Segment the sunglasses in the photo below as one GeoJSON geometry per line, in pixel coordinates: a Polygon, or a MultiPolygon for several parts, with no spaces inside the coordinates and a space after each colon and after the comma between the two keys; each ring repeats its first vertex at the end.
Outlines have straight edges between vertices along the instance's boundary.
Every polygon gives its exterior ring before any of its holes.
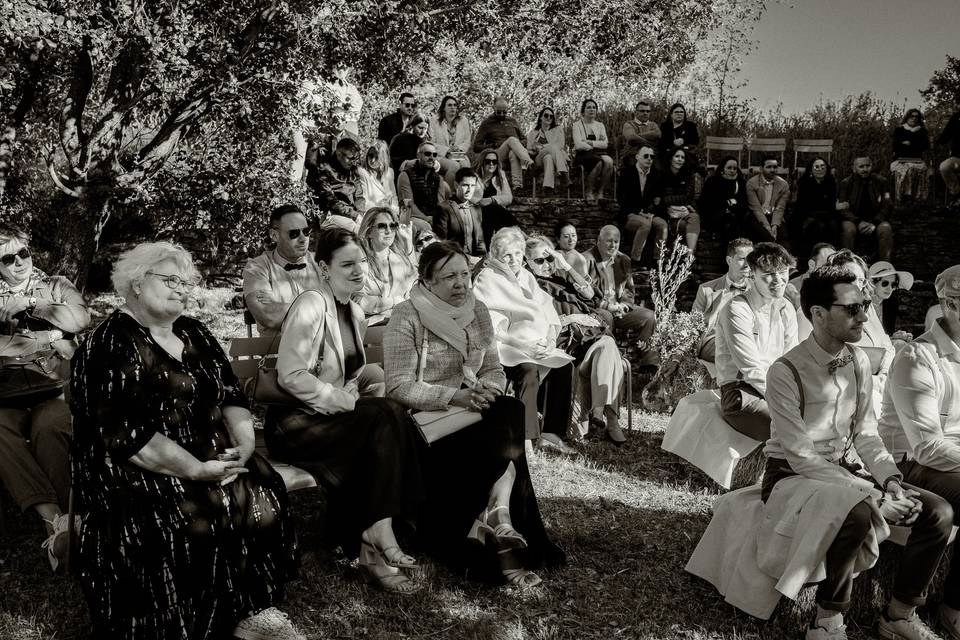
{"type": "Polygon", "coordinates": [[[547,263],[553,264],[555,260],[552,255],[549,255],[538,258],[534,258],[530,261],[537,265],[542,265],[546,262],[547,263]]]}
{"type": "Polygon", "coordinates": [[[410,103],[405,103],[407,102],[403,103],[402,102],[402,106],[406,108],[414,108],[418,105],[417,104],[416,102],[410,103]]]}
{"type": "Polygon", "coordinates": [[[868,311],[873,301],[867,299],[859,303],[853,303],[845,305],[834,303],[830,306],[835,307],[839,307],[843,308],[850,318],[855,317],[861,313],[868,311]]]}
{"type": "Polygon", "coordinates": [[[22,247],[18,252],[4,255],[0,258],[0,263],[8,267],[13,265],[17,257],[24,261],[30,258],[31,254],[28,248],[22,247]]]}
{"type": "Polygon", "coordinates": [[[290,240],[294,240],[300,237],[301,234],[307,238],[312,234],[312,230],[309,226],[304,228],[297,228],[288,230],[287,234],[290,240]]]}
{"type": "Polygon", "coordinates": [[[152,275],[160,279],[170,290],[176,290],[182,286],[185,292],[189,293],[198,286],[199,282],[192,280],[186,280],[176,275],[163,274],[154,272],[147,271],[145,275],[152,275]]]}
{"type": "Polygon", "coordinates": [[[893,287],[897,284],[895,280],[874,280],[875,285],[879,287],[893,287]]]}
{"type": "Polygon", "coordinates": [[[420,153],[425,157],[434,157],[434,158],[438,156],[438,153],[434,151],[435,152],[430,152],[424,151],[420,153]]]}
{"type": "Polygon", "coordinates": [[[541,117],[549,119],[553,119],[554,117],[554,115],[549,113],[546,113],[541,117]]]}
{"type": "Polygon", "coordinates": [[[654,154],[641,154],[640,157],[644,159],[650,159],[654,158],[654,154]]]}
{"type": "Polygon", "coordinates": [[[382,233],[385,233],[389,231],[397,232],[399,228],[399,224],[395,222],[387,223],[382,222],[375,225],[375,226],[378,231],[382,233]]]}
{"type": "Polygon", "coordinates": [[[484,159],[484,164],[493,165],[497,165],[498,163],[498,159],[484,159]]]}

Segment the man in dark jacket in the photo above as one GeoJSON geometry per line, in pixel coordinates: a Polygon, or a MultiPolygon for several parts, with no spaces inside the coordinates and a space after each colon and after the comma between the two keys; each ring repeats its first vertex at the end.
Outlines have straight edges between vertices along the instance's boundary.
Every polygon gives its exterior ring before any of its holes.
{"type": "Polygon", "coordinates": [[[840,182],[838,189],[838,197],[836,208],[840,215],[840,234],[843,247],[853,250],[857,234],[875,236],[878,244],[878,259],[889,261],[893,250],[893,230],[887,219],[892,202],[887,180],[872,172],[872,161],[868,156],[856,157],[853,164],[854,173],[840,182]]]}
{"type": "Polygon", "coordinates": [[[629,163],[621,169],[617,189],[617,198],[619,206],[618,224],[626,234],[634,233],[630,254],[631,260],[640,261],[647,240],[652,229],[655,243],[666,241],[668,234],[668,223],[661,217],[654,217],[654,208],[659,204],[660,178],[658,171],[653,167],[655,151],[649,143],[642,143],[637,151],[635,163],[629,163]]]}
{"type": "Polygon", "coordinates": [[[324,215],[322,227],[334,225],[355,231],[357,222],[365,209],[362,200],[362,193],[356,167],[360,152],[360,146],[354,139],[345,137],[338,142],[333,153],[319,160],[315,167],[308,167],[307,184],[311,188],[316,205],[324,215]]]}
{"type": "Polygon", "coordinates": [[[472,168],[462,167],[455,173],[455,189],[452,197],[441,203],[433,221],[433,230],[438,238],[453,241],[460,245],[468,255],[479,258],[486,254],[486,247],[483,236],[481,210],[471,199],[480,182],[479,177],[472,168]]]}
{"type": "Polygon", "coordinates": [[[524,136],[517,121],[508,115],[509,106],[505,98],[499,97],[494,100],[494,113],[483,120],[475,133],[472,151],[476,154],[482,153],[486,149],[494,149],[499,157],[501,166],[510,166],[512,185],[516,188],[522,187],[522,171],[529,167],[533,162],[523,143],[524,136]]]}
{"type": "Polygon", "coordinates": [[[383,140],[388,146],[395,136],[404,130],[409,122],[416,113],[417,107],[417,102],[415,97],[412,93],[404,92],[400,96],[400,106],[398,110],[383,117],[378,126],[378,139],[383,140]]]}
{"type": "Polygon", "coordinates": [[[937,145],[950,145],[950,156],[941,163],[939,169],[947,188],[951,207],[960,209],[960,110],[958,110],[951,117],[936,142],[937,145]]]}

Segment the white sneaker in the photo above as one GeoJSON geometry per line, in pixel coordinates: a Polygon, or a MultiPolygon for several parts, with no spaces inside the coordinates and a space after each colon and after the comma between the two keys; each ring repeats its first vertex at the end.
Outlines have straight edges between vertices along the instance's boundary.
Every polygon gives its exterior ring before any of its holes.
{"type": "Polygon", "coordinates": [[[234,630],[233,635],[243,640],[306,640],[306,637],[297,630],[290,621],[287,614],[274,607],[270,607],[241,621],[234,630]]]}
{"type": "Polygon", "coordinates": [[[847,636],[845,630],[845,625],[841,625],[834,629],[826,629],[822,627],[810,627],[806,629],[805,640],[847,640],[847,636]]]}
{"type": "MultiPolygon", "coordinates": [[[[66,559],[69,546],[69,538],[68,534],[69,524],[69,518],[68,514],[57,514],[52,521],[45,521],[51,524],[53,530],[46,540],[42,543],[41,548],[46,550],[49,562],[53,571],[57,571],[61,561],[66,559]]],[[[80,522],[80,517],[75,514],[74,529],[75,534],[79,530],[80,522]]]]}
{"type": "Polygon", "coordinates": [[[941,640],[940,636],[933,631],[920,619],[916,613],[905,619],[890,620],[884,612],[880,617],[878,628],[880,637],[884,640],[941,640]]]}

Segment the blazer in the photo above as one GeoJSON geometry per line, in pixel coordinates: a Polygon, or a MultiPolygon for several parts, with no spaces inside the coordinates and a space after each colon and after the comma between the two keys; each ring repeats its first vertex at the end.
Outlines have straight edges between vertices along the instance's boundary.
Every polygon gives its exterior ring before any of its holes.
{"type": "MultiPolygon", "coordinates": [[[[463,356],[453,347],[425,328],[413,303],[408,300],[397,305],[384,334],[384,371],[387,396],[415,410],[442,410],[448,408],[451,398],[463,385],[463,356]],[[422,349],[426,337],[426,357],[421,368],[422,349]],[[422,368],[423,378],[417,379],[422,368]]],[[[488,309],[479,299],[475,304],[475,318],[465,329],[469,345],[485,345],[482,363],[477,373],[477,378],[501,392],[505,389],[506,378],[498,356],[498,350],[488,309]]]]}
{"type": "Polygon", "coordinates": [[[433,220],[433,230],[438,239],[450,240],[460,245],[468,255],[479,257],[485,255],[487,251],[483,236],[481,212],[479,206],[471,202],[470,211],[473,223],[472,245],[468,247],[465,243],[465,233],[462,218],[455,200],[446,200],[441,204],[433,220]]]}
{"type": "MultiPolygon", "coordinates": [[[[789,198],[790,187],[786,180],[778,176],[774,176],[771,198],[772,218],[769,224],[781,226],[784,221],[786,204],[789,198]]],[[[752,177],[746,182],[747,200],[750,211],[760,222],[765,224],[767,220],[763,210],[764,190],[762,175],[758,174],[752,177]]]]}
{"type": "MultiPolygon", "coordinates": [[[[701,284],[698,288],[691,312],[699,312],[704,316],[705,332],[702,340],[705,341],[714,335],[720,309],[724,303],[728,301],[738,293],[738,289],[733,289],[726,274],[717,278],[701,284]]],[[[745,283],[746,288],[750,287],[752,281],[748,279],[745,283]]]]}
{"type": "Polygon", "coordinates": [[[555,126],[552,128],[542,131],[534,127],[528,133],[526,139],[526,149],[535,157],[533,150],[538,143],[540,146],[552,145],[561,151],[566,151],[566,141],[563,128],[559,126],[555,126]],[[544,141],[539,140],[541,132],[543,135],[544,141]]]}
{"type": "Polygon", "coordinates": [[[472,127],[466,116],[460,115],[455,121],[455,130],[453,139],[451,139],[448,128],[440,120],[435,113],[429,120],[429,132],[428,139],[433,142],[440,158],[445,158],[451,146],[457,146],[462,153],[468,153],[471,148],[473,133],[472,127]]]}
{"type": "Polygon", "coordinates": [[[333,293],[328,284],[322,283],[317,289],[304,292],[293,303],[282,325],[278,351],[277,368],[279,385],[303,403],[307,412],[328,415],[353,411],[357,396],[344,388],[348,382],[356,380],[365,363],[363,348],[363,335],[366,329],[363,310],[354,302],[350,302],[353,330],[361,365],[354,371],[344,371],[344,351],[333,293]]]}
{"type": "Polygon", "coordinates": [[[640,182],[639,171],[635,164],[631,163],[621,168],[617,188],[617,200],[619,205],[618,222],[623,227],[629,214],[646,213],[653,213],[655,207],[659,204],[661,175],[657,169],[651,168],[643,187],[640,182]]]}
{"type": "MultiPolygon", "coordinates": [[[[622,303],[635,304],[635,287],[632,275],[632,267],[630,258],[619,251],[615,256],[613,268],[617,301],[622,303]]],[[[599,303],[603,301],[603,278],[598,265],[603,260],[595,246],[582,254],[587,262],[587,274],[594,286],[595,296],[599,303]]]]}
{"type": "Polygon", "coordinates": [[[378,126],[378,133],[377,137],[388,144],[392,141],[394,137],[403,131],[404,127],[403,117],[401,111],[397,110],[381,119],[378,126]]]}
{"type": "Polygon", "coordinates": [[[417,278],[416,267],[416,256],[411,253],[406,261],[398,251],[390,250],[387,256],[392,277],[392,283],[386,278],[380,279],[376,277],[372,269],[368,268],[364,281],[363,289],[354,299],[368,317],[378,315],[384,317],[389,316],[392,309],[397,303],[408,298],[409,293],[417,278]]]}

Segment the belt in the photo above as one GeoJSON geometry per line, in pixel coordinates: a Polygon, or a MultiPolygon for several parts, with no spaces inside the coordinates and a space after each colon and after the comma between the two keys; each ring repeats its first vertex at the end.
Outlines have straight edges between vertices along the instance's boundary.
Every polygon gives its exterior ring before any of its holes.
{"type": "Polygon", "coordinates": [[[5,366],[22,366],[36,361],[42,359],[48,358],[56,354],[56,350],[51,349],[18,356],[0,356],[0,367],[5,366]]]}

